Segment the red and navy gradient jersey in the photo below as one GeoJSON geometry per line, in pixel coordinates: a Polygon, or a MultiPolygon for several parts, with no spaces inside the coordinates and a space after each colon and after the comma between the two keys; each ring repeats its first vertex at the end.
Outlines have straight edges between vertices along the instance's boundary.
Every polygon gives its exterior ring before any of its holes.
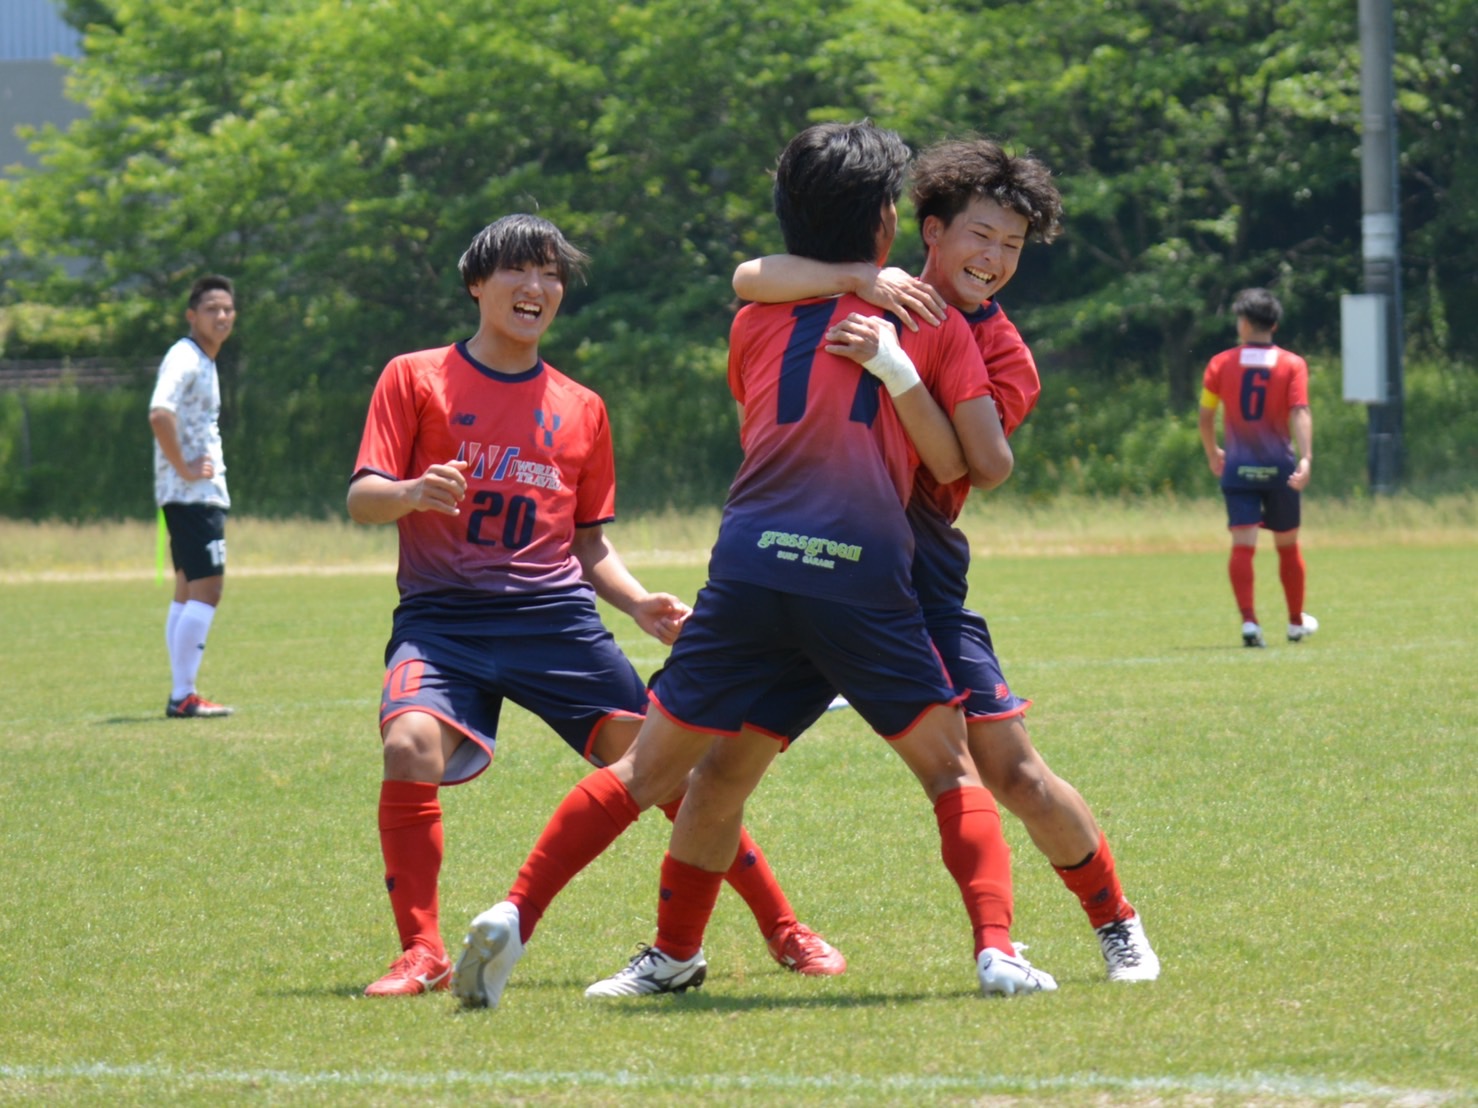
{"type": "Polygon", "coordinates": [[[599,396],[541,360],[523,374],[500,374],[480,365],[460,344],[398,356],[385,367],[373,394],[353,476],[375,473],[396,481],[418,477],[432,464],[467,459],[467,494],[456,517],[433,511],[412,512],[398,520],[400,557],[397,581],[402,602],[439,596],[517,597],[580,585],[583,571],[570,551],[576,527],[604,524],[614,518],[615,481],[611,437],[605,406],[599,396]]]}
{"type": "MultiPolygon", "coordinates": [[[[954,526],[971,488],[968,476],[942,486],[921,466],[916,477],[914,492],[908,506],[908,518],[916,539],[912,582],[925,611],[964,607],[970,556],[968,539],[954,526]]],[[[1002,428],[1008,437],[1027,419],[1042,392],[1040,379],[1032,353],[998,302],[991,301],[964,315],[985,363],[1002,428]]]]}
{"type": "MultiPolygon", "coordinates": [[[[914,542],[903,511],[920,461],[885,390],[855,361],[825,352],[825,331],[850,313],[884,314],[851,295],[778,304],[748,304],[738,313],[730,331],[729,387],[743,408],[740,435],[745,458],[729,492],[710,566],[712,578],[741,580],[778,590],[874,607],[911,607],[915,602],[908,580],[914,542]]],[[[898,339],[943,410],[952,416],[956,404],[991,392],[979,351],[962,316],[951,310],[943,326],[901,331],[898,339]]]]}
{"type": "Polygon", "coordinates": [[[1252,343],[1225,350],[1209,360],[1203,379],[1203,406],[1211,408],[1213,399],[1223,404],[1225,467],[1220,481],[1223,488],[1261,489],[1284,484],[1298,463],[1290,440],[1289,417],[1292,408],[1308,405],[1308,371],[1305,359],[1276,345],[1252,343]]]}

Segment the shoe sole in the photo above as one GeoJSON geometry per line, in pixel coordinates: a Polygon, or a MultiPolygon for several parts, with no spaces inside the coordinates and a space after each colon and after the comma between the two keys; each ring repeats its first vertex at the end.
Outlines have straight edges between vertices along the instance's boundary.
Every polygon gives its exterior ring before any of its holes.
{"type": "Polygon", "coordinates": [[[1009,982],[1003,982],[981,983],[981,994],[986,997],[1013,997],[1019,995],[1056,991],[1055,983],[1049,987],[1037,982],[1023,982],[1014,980],[1009,982]]]}
{"type": "Polygon", "coordinates": [[[497,1007],[511,972],[522,955],[521,942],[508,921],[501,919],[483,921],[474,920],[465,939],[462,953],[452,971],[451,990],[466,1007],[497,1007]],[[488,975],[491,970],[495,979],[493,988],[489,988],[488,975]]]}
{"type": "Polygon", "coordinates": [[[1141,966],[1131,970],[1121,971],[1117,973],[1109,973],[1108,980],[1112,982],[1122,982],[1131,983],[1156,981],[1161,970],[1157,964],[1152,970],[1141,966]]]}

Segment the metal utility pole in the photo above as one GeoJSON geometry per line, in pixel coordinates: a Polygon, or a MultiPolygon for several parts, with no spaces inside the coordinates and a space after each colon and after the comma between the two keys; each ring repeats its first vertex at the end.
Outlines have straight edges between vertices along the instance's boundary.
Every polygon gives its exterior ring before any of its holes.
{"type": "Polygon", "coordinates": [[[1383,400],[1368,406],[1368,463],[1371,489],[1378,493],[1395,493],[1400,478],[1403,449],[1402,434],[1404,411],[1403,331],[1400,268],[1399,185],[1395,121],[1393,0],[1359,0],[1359,33],[1362,59],[1361,74],[1362,139],[1361,144],[1363,286],[1366,294],[1383,298],[1385,343],[1383,400]]]}

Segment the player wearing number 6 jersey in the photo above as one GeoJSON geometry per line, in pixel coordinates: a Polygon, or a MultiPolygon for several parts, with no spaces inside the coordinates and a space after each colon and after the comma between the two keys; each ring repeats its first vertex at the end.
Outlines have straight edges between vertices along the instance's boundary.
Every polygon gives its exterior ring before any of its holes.
{"type": "Polygon", "coordinates": [[[1303,611],[1306,571],[1298,544],[1302,492],[1311,476],[1313,424],[1308,402],[1308,370],[1304,359],[1272,342],[1283,311],[1277,298],[1267,289],[1254,288],[1241,291],[1233,305],[1240,345],[1213,356],[1205,370],[1198,428],[1212,473],[1219,477],[1227,507],[1232,546],[1228,572],[1242,620],[1243,645],[1262,648],[1264,640],[1254,607],[1254,558],[1259,528],[1272,531],[1288,615],[1287,638],[1297,643],[1317,630],[1317,620],[1303,611]],[[1224,405],[1224,450],[1216,443],[1215,414],[1224,405]]]}
{"type": "MultiPolygon", "coordinates": [[[[538,217],[514,214],[479,232],[459,263],[464,282],[479,311],[479,330],[465,342],[397,357],[388,364],[375,388],[348,496],[349,515],[360,523],[396,522],[399,530],[398,604],[388,645],[380,712],[384,767],[378,819],[387,886],[404,953],[366,992],[373,996],[414,994],[448,987],[451,969],[439,931],[437,896],[443,844],[439,786],[469,781],[490,765],[504,698],[538,715],[575,751],[599,766],[616,760],[632,742],[647,702],[645,686],[598,617],[596,596],[631,616],[644,631],[670,645],[690,610],[673,595],[647,592],[626,569],[602,530],[614,517],[615,481],[609,421],[601,398],[543,361],[538,344],[560,307],[566,282],[586,260],[551,223],[538,217]]],[[[840,956],[796,921],[757,847],[746,839],[729,876],[753,909],[766,938],[800,933],[813,953],[840,962],[840,956]]]]}

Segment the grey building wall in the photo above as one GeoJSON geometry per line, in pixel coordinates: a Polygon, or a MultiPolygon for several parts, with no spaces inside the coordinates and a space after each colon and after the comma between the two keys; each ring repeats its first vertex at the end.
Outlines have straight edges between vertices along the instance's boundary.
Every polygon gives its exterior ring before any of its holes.
{"type": "Polygon", "coordinates": [[[56,58],[81,56],[81,35],[64,21],[52,0],[0,0],[0,174],[14,164],[35,165],[35,160],[15,132],[20,125],[54,124],[64,128],[82,114],[82,109],[64,96],[64,70],[56,58]]]}

